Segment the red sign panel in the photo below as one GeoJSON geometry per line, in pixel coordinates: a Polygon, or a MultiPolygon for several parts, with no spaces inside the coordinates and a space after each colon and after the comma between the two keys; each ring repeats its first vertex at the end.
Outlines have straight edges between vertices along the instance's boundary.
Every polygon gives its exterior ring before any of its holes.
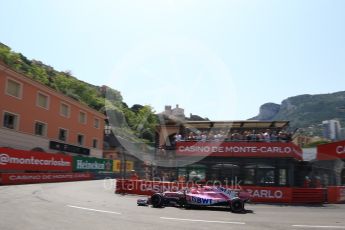
{"type": "Polygon", "coordinates": [[[318,145],[317,148],[317,159],[320,160],[328,160],[341,159],[345,159],[345,141],[338,141],[340,142],[335,142],[326,144],[318,145]]]}
{"type": "Polygon", "coordinates": [[[22,184],[37,183],[56,182],[75,181],[84,180],[88,180],[92,179],[92,174],[88,173],[3,173],[1,176],[1,184],[7,185],[10,184],[22,184]]]}
{"type": "Polygon", "coordinates": [[[328,198],[328,202],[331,203],[344,203],[345,201],[345,186],[330,186],[329,185],[327,194],[328,198]]]}
{"type": "Polygon", "coordinates": [[[38,152],[20,150],[4,148],[0,148],[0,170],[14,170],[37,171],[49,171],[72,172],[72,157],[70,156],[59,154],[53,154],[38,152]]]}
{"type": "Polygon", "coordinates": [[[292,190],[291,188],[283,187],[266,187],[246,186],[241,186],[242,189],[248,192],[251,196],[251,200],[255,202],[269,202],[276,203],[274,202],[281,203],[290,203],[292,199],[292,190]]]}
{"type": "Polygon", "coordinates": [[[267,142],[216,142],[176,142],[176,155],[201,156],[212,156],[235,157],[292,157],[302,161],[302,150],[297,146],[292,143],[285,143],[275,142],[273,143],[267,142]]]}
{"type": "Polygon", "coordinates": [[[345,187],[344,186],[340,188],[339,189],[339,198],[340,202],[345,202],[345,187]]]}

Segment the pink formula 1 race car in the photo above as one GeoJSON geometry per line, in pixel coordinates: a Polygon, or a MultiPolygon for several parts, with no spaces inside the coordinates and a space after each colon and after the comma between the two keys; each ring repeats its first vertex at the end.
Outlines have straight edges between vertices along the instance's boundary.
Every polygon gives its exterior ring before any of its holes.
{"type": "Polygon", "coordinates": [[[172,192],[168,191],[161,193],[156,193],[147,199],[138,199],[137,204],[142,206],[151,205],[156,208],[160,207],[169,206],[189,207],[206,206],[225,206],[229,207],[232,212],[245,212],[244,204],[250,200],[250,194],[246,192],[240,190],[214,186],[204,186],[201,187],[186,189],[176,192],[172,192]]]}

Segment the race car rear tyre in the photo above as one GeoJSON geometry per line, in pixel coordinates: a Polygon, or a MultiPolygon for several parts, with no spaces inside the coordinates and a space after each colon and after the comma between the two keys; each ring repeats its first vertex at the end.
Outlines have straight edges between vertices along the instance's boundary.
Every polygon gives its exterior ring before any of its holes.
{"type": "Polygon", "coordinates": [[[235,199],[231,201],[230,206],[232,212],[243,212],[244,210],[244,202],[240,199],[235,199]]]}
{"type": "Polygon", "coordinates": [[[156,193],[152,195],[151,198],[151,203],[154,208],[158,208],[163,206],[164,200],[163,196],[161,194],[157,193],[156,193]]]}
{"type": "Polygon", "coordinates": [[[181,207],[185,207],[185,209],[188,205],[186,199],[187,198],[182,197],[184,198],[180,198],[178,201],[179,206],[181,207]]]}

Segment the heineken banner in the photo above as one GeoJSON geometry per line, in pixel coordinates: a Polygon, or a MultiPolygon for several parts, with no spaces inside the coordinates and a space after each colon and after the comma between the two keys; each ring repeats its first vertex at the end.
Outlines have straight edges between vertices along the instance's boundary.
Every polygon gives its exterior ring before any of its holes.
{"type": "Polygon", "coordinates": [[[112,172],[112,168],[113,164],[112,160],[108,159],[102,159],[90,157],[84,157],[76,156],[74,157],[73,158],[73,171],[81,171],[100,172],[102,171],[107,172],[112,172]]]}

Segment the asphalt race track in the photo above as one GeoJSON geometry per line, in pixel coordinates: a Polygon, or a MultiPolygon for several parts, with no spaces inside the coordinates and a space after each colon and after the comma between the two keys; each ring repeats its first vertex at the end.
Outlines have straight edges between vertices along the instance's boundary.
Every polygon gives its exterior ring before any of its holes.
{"type": "Polygon", "coordinates": [[[188,210],[171,207],[157,209],[149,207],[139,207],[135,204],[138,196],[114,194],[114,180],[99,181],[90,181],[9,186],[0,186],[0,230],[16,229],[25,230],[71,229],[75,230],[98,229],[102,230],[113,229],[133,230],[148,229],[166,230],[189,229],[207,230],[212,229],[295,229],[345,229],[345,205],[301,206],[272,205],[262,204],[250,204],[246,206],[247,212],[243,214],[235,214],[223,209],[206,209],[188,210]]]}

